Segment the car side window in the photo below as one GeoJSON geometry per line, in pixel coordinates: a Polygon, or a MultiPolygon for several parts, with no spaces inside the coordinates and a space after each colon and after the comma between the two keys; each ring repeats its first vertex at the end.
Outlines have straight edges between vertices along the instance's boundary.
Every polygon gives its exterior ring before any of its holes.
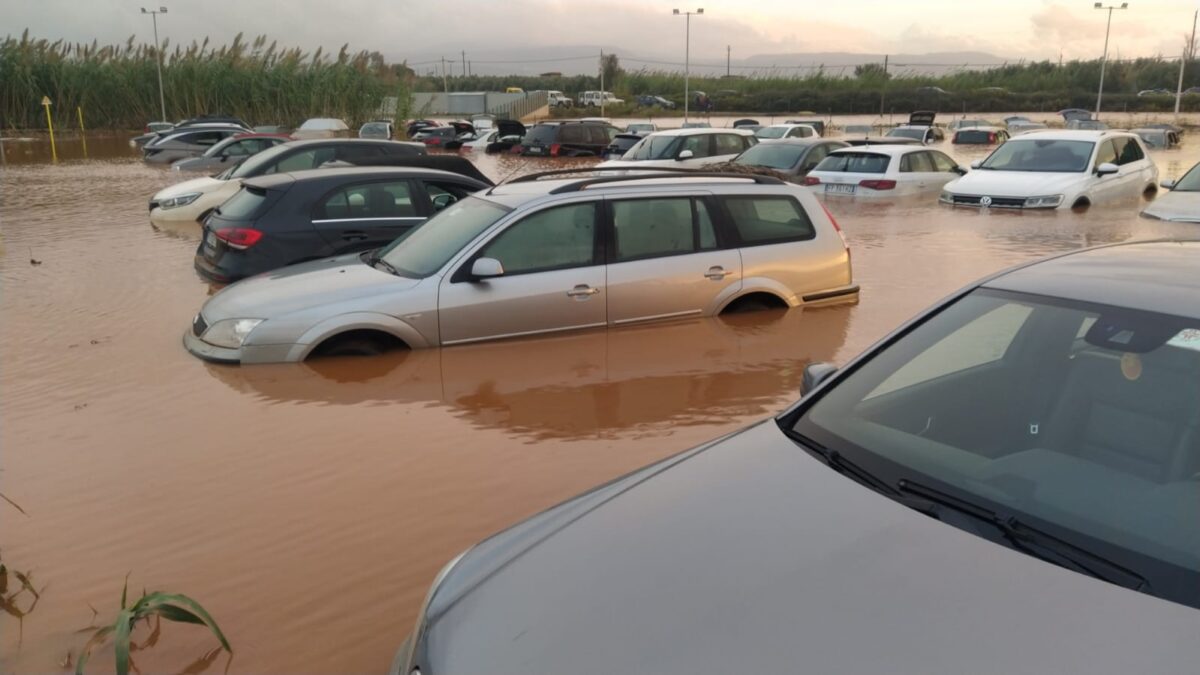
{"type": "Polygon", "coordinates": [[[1128,164],[1144,159],[1145,155],[1136,139],[1126,138],[1119,141],[1125,145],[1119,150],[1119,164],[1128,164]]]}
{"type": "Polygon", "coordinates": [[[471,191],[462,186],[451,183],[438,183],[426,182],[426,190],[435,212],[443,209],[463,198],[469,195],[471,191]]]}
{"type": "Polygon", "coordinates": [[[565,143],[580,144],[589,142],[586,128],[582,125],[564,125],[561,129],[559,139],[561,143],[565,143]]]}
{"type": "Polygon", "coordinates": [[[612,203],[613,215],[613,233],[615,248],[615,261],[619,262],[683,254],[716,248],[715,231],[706,206],[703,202],[689,198],[665,198],[616,201],[612,203]]]}
{"type": "Polygon", "coordinates": [[[957,169],[958,165],[948,156],[941,152],[931,150],[928,154],[932,159],[934,166],[934,170],[940,172],[951,172],[957,169]]]}
{"type": "Polygon", "coordinates": [[[685,137],[679,152],[686,151],[692,151],[693,157],[698,158],[707,157],[711,155],[709,147],[710,136],[705,134],[698,134],[685,137]]]}
{"type": "Polygon", "coordinates": [[[296,153],[283,158],[272,167],[265,171],[264,174],[282,173],[312,169],[316,168],[325,163],[334,159],[334,149],[330,147],[321,147],[296,153]]]}
{"type": "Polygon", "coordinates": [[[212,131],[210,132],[201,132],[194,135],[192,142],[198,145],[207,146],[211,146],[223,140],[227,137],[227,134],[217,131],[212,131]]]}
{"type": "Polygon", "coordinates": [[[1102,164],[1107,163],[1111,163],[1116,164],[1117,160],[1117,154],[1113,142],[1110,140],[1102,143],[1097,153],[1094,165],[1094,169],[1102,164]]]}
{"type": "Polygon", "coordinates": [[[799,203],[789,196],[762,196],[726,197],[723,202],[731,217],[736,231],[743,246],[770,244],[815,239],[815,229],[811,220],[799,203]]]}
{"type": "Polygon", "coordinates": [[[721,155],[740,154],[743,149],[743,145],[739,136],[734,134],[719,134],[715,136],[716,148],[716,155],[721,155]]]}
{"type": "Polygon", "coordinates": [[[349,186],[334,193],[326,198],[318,212],[319,219],[329,220],[344,219],[371,219],[419,217],[412,199],[412,190],[408,180],[380,182],[349,186]]]}
{"type": "Polygon", "coordinates": [[[256,141],[250,140],[245,140],[232,143],[225,147],[221,153],[224,156],[247,156],[257,151],[252,145],[256,141]]]}
{"type": "Polygon", "coordinates": [[[531,215],[501,232],[482,249],[480,256],[498,259],[503,267],[505,276],[589,266],[596,264],[595,245],[596,216],[597,208],[595,203],[590,202],[549,208],[531,215]]]}
{"type": "Polygon", "coordinates": [[[823,144],[819,144],[811,147],[798,169],[805,172],[810,171],[823,159],[827,156],[831,149],[829,145],[823,144]]]}
{"type": "Polygon", "coordinates": [[[923,152],[914,152],[906,154],[901,158],[900,167],[900,172],[904,173],[913,172],[932,172],[935,170],[931,159],[927,153],[923,152]]]}

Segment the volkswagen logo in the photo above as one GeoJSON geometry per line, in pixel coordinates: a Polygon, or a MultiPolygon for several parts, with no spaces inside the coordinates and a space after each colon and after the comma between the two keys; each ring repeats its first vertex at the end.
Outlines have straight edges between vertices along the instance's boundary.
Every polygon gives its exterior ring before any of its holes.
{"type": "Polygon", "coordinates": [[[992,203],[992,198],[989,196],[983,196],[980,200],[980,205],[984,207],[989,207],[992,203]]]}

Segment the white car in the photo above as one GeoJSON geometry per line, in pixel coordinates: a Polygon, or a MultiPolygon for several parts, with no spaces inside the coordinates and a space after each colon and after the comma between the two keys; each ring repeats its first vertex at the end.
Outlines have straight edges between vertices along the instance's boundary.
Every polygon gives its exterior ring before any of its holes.
{"type": "Polygon", "coordinates": [[[650,122],[644,123],[632,123],[626,126],[625,133],[630,134],[635,134],[640,136],[644,136],[659,131],[657,124],[650,122]]]}
{"type": "Polygon", "coordinates": [[[788,138],[803,138],[820,137],[820,133],[815,128],[810,125],[802,124],[776,124],[760,128],[754,132],[756,137],[761,141],[788,138]]]}
{"type": "Polygon", "coordinates": [[[1170,191],[1165,194],[1158,196],[1152,204],[1141,212],[1142,217],[1175,222],[1200,223],[1200,164],[1196,164],[1177,181],[1163,181],[1162,187],[1170,191]]]}
{"type": "Polygon", "coordinates": [[[1083,207],[1100,201],[1132,196],[1154,190],[1158,177],[1158,169],[1148,156],[1140,138],[1133,133],[1102,130],[1078,130],[1074,131],[1036,131],[1023,134],[1004,143],[983,160],[972,164],[976,170],[946,185],[940,197],[941,202],[953,205],[1000,208],[1064,208],[1083,207]]]}
{"type": "Polygon", "coordinates": [[[619,160],[611,160],[601,163],[600,167],[621,167],[640,168],[663,167],[698,168],[707,165],[729,161],[758,142],[753,133],[742,129],[689,128],[660,131],[648,135],[631,148],[619,160]]]}
{"type": "Polygon", "coordinates": [[[831,195],[846,195],[868,197],[889,197],[938,191],[947,183],[964,174],[966,170],[958,165],[954,159],[942,152],[916,145],[872,145],[834,150],[805,177],[804,183],[815,191],[831,195]]]}
{"type": "Polygon", "coordinates": [[[560,91],[551,90],[547,92],[547,97],[548,105],[552,107],[563,107],[568,108],[573,107],[573,100],[560,91]]]}
{"type": "Polygon", "coordinates": [[[345,135],[349,128],[345,121],[335,118],[314,118],[306,120],[292,135],[295,139],[332,138],[345,135]]]}
{"type": "Polygon", "coordinates": [[[600,106],[601,104],[610,105],[624,103],[624,99],[616,98],[612,92],[604,91],[593,91],[584,91],[579,100],[580,105],[585,106],[600,106]]]}

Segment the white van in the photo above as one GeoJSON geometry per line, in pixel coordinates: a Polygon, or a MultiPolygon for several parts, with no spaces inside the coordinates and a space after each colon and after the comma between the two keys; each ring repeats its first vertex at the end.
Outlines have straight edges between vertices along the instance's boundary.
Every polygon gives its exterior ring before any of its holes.
{"type": "Polygon", "coordinates": [[[623,99],[616,98],[611,92],[605,91],[586,91],[581,94],[579,101],[582,106],[599,106],[603,103],[605,105],[610,105],[624,103],[623,99]]]}

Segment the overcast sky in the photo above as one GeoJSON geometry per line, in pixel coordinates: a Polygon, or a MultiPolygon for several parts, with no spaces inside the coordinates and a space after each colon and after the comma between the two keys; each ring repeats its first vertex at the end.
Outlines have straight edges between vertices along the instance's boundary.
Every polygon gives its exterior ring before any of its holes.
{"type": "MultiPolygon", "coordinates": [[[[162,0],[170,12],[159,21],[160,36],[178,44],[210,37],[212,43],[227,41],[240,30],[250,36],[265,34],[285,45],[338,47],[347,41],[352,48],[382,51],[390,60],[417,60],[444,53],[448,58],[466,49],[469,58],[485,58],[488,51],[535,47],[561,48],[562,56],[575,55],[580,45],[608,45],[640,55],[682,60],[685,20],[671,15],[672,8],[693,9],[703,5],[706,14],[692,20],[692,61],[723,62],[726,44],[732,47],[735,58],[768,53],[831,51],[875,53],[924,53],[936,51],[984,51],[1006,58],[1048,59],[1097,57],[1103,46],[1105,13],[1086,0],[712,0],[685,7],[672,0],[217,0],[162,0]]],[[[131,35],[152,42],[150,19],[140,14],[138,0],[0,0],[0,32],[17,34],[27,26],[34,36],[75,41],[123,41],[131,35]]],[[[1114,13],[1110,54],[1123,56],[1178,55],[1200,0],[1130,0],[1130,9],[1114,13]]]]}

